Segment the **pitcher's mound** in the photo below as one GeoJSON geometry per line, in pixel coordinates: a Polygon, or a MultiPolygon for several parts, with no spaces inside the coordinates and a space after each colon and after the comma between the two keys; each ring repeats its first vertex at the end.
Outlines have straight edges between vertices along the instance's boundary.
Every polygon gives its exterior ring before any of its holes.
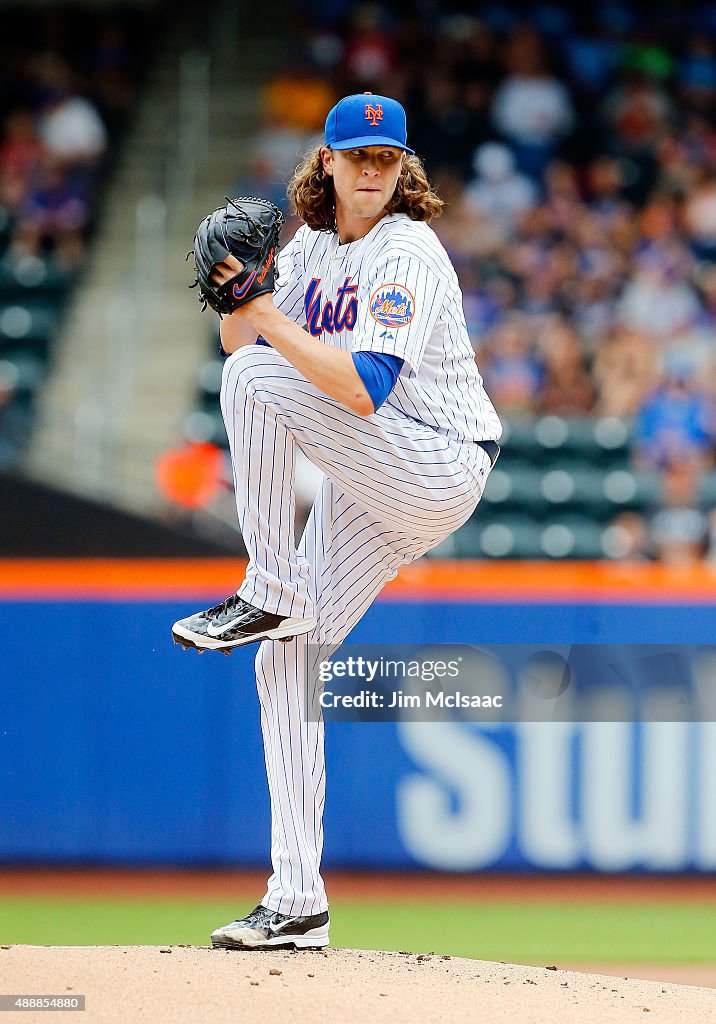
{"type": "MultiPolygon", "coordinates": [[[[154,1022],[173,1024],[214,1024],[267,1021],[275,1024],[393,1024],[398,1020],[419,1024],[485,1021],[491,1024],[575,1024],[619,1024],[636,1021],[699,1024],[716,1020],[716,990],[696,987],[575,972],[430,955],[339,949],[317,951],[227,951],[195,946],[69,947],[17,945],[0,949],[0,972],[3,994],[86,996],[86,1009],[80,1024],[154,1022]]],[[[47,1024],[47,1012],[23,1011],[22,1024],[47,1024]]]]}

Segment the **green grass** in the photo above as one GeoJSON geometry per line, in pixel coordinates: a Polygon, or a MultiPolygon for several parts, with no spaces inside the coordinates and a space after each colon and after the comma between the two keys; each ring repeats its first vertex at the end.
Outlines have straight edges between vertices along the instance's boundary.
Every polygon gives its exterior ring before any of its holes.
{"type": "MultiPolygon", "coordinates": [[[[699,963],[716,961],[716,910],[713,905],[662,901],[652,904],[626,904],[615,901],[594,904],[437,901],[433,903],[343,900],[332,902],[331,942],[334,946],[443,953],[499,961],[544,963],[589,961],[699,963]]],[[[0,898],[0,943],[84,945],[129,944],[207,944],[212,929],[246,908],[248,904],[184,899],[63,899],[43,898],[0,898]]]]}
{"type": "Polygon", "coordinates": [[[653,905],[627,905],[619,902],[594,904],[492,902],[468,904],[461,902],[440,904],[425,910],[413,904],[395,903],[381,907],[352,904],[345,918],[338,907],[330,930],[334,945],[438,952],[497,961],[552,963],[556,961],[596,961],[713,962],[716,957],[716,912],[713,908],[676,902],[653,905]]]}

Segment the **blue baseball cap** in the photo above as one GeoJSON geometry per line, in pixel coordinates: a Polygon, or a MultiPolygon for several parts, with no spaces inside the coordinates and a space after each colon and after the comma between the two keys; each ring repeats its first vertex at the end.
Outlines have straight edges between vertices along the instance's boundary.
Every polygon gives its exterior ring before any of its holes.
{"type": "Polygon", "coordinates": [[[415,152],[406,145],[407,134],[405,110],[399,102],[388,97],[370,93],[346,96],[332,108],[327,117],[325,127],[325,145],[338,150],[345,150],[363,146],[382,145],[399,148],[409,153],[415,152]]]}

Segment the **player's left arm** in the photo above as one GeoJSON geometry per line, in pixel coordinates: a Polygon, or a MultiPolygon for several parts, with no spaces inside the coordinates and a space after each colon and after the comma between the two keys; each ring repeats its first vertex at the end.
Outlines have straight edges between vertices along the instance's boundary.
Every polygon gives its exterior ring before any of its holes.
{"type": "Polygon", "coordinates": [[[256,334],[261,335],[305,377],[326,395],[340,402],[359,415],[366,416],[372,414],[375,408],[368,391],[356,368],[351,353],[325,344],[309,334],[274,306],[271,295],[259,295],[237,310],[230,319],[242,323],[249,323],[256,334]]]}
{"type": "MultiPolygon", "coordinates": [[[[291,320],[302,325],[305,321],[302,284],[299,263],[301,252],[301,228],[299,228],[293,240],[278,254],[276,284],[273,294],[273,304],[291,320]]],[[[229,314],[225,314],[220,322],[220,335],[222,354],[227,355],[246,345],[253,344],[257,341],[257,333],[247,318],[240,316],[240,308],[229,314]]],[[[233,254],[228,254],[225,260],[215,265],[211,275],[213,283],[219,286],[244,269],[242,264],[233,254]]]]}
{"type": "Polygon", "coordinates": [[[220,321],[219,327],[221,354],[226,355],[232,354],[241,347],[255,344],[257,339],[257,333],[250,322],[245,318],[238,315],[241,311],[240,309],[224,315],[220,321]]]}
{"type": "Polygon", "coordinates": [[[375,265],[359,299],[358,317],[353,334],[353,352],[379,353],[403,360],[405,373],[412,375],[417,373],[425,350],[444,304],[448,285],[447,279],[430,256],[408,251],[407,248],[399,254],[389,254],[375,265]]]}

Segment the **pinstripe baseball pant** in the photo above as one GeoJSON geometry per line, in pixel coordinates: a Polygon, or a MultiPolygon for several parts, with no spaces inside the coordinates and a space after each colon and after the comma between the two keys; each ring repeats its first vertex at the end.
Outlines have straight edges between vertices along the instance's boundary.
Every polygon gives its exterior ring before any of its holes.
{"type": "Polygon", "coordinates": [[[290,915],[311,915],[328,908],[320,867],[323,840],[322,815],[325,796],[324,722],[309,722],[307,644],[336,650],[401,564],[415,560],[467,521],[482,495],[491,460],[479,445],[454,440],[384,405],[374,414],[364,418],[322,393],[277,352],[264,346],[243,346],[225,361],[220,401],[231,452],[240,525],[249,556],[246,579],[238,591],[244,601],[281,616],[318,618],[314,630],[289,642],[263,641],[255,661],[272,820],[272,872],[262,904],[273,910],[290,915]],[[293,489],[296,444],[325,475],[298,547],[294,535],[295,500],[293,489]]]}

